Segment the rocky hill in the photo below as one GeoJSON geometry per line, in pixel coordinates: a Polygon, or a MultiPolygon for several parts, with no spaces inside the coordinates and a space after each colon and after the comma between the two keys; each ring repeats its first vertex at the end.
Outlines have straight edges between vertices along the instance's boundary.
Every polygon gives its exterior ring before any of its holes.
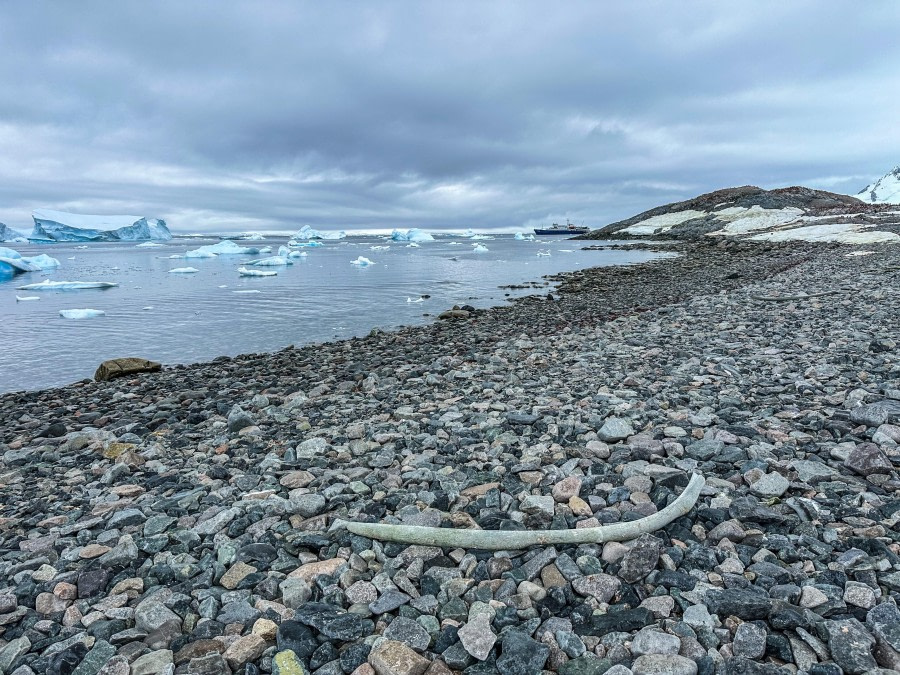
{"type": "Polygon", "coordinates": [[[691,199],[654,208],[627,219],[613,223],[580,238],[584,239],[635,238],[645,237],[691,239],[703,236],[728,236],[770,241],[796,240],[859,243],[900,242],[900,209],[891,205],[866,203],[854,197],[803,187],[792,187],[768,190],[753,186],[743,186],[714,191],[691,199]]]}

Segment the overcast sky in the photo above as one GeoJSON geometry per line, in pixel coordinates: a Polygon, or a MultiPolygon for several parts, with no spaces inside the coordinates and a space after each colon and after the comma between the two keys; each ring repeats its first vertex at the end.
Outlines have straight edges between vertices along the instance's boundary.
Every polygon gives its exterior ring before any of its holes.
{"type": "Polygon", "coordinates": [[[293,230],[306,223],[323,228],[522,228],[568,218],[597,227],[661,204],[727,186],[753,184],[768,188],[797,184],[852,194],[900,163],[900,2],[606,2],[151,2],[8,2],[0,4],[0,221],[29,232],[31,209],[42,207],[86,213],[125,213],[165,218],[174,231],[293,230]]]}

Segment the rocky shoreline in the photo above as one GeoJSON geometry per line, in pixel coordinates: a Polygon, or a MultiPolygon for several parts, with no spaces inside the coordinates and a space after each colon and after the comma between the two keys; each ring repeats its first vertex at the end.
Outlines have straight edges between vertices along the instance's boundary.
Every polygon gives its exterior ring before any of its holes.
{"type": "Polygon", "coordinates": [[[257,673],[440,675],[448,672],[530,674],[858,673],[900,671],[900,351],[897,346],[900,270],[896,248],[718,242],[667,244],[684,255],[633,267],[596,269],[559,276],[556,290],[458,319],[340,342],[169,368],[160,373],[0,397],[0,673],[102,675],[257,673]],[[504,530],[576,528],[634,520],[656,512],[676,497],[695,471],[708,481],[694,510],[665,528],[632,542],[492,552],[382,543],[330,528],[334,519],[504,530]]]}

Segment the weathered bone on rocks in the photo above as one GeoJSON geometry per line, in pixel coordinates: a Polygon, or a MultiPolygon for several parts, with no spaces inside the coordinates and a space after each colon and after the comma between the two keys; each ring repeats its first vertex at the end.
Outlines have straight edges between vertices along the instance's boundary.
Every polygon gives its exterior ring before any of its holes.
{"type": "Polygon", "coordinates": [[[535,545],[556,545],[594,543],[630,540],[662,528],[690,511],[697,501],[706,480],[699,474],[693,474],[687,486],[675,501],[655,514],[634,521],[617,523],[590,528],[558,530],[510,531],[476,530],[398,525],[379,523],[358,523],[336,519],[331,530],[344,527],[354,534],[378,540],[430,546],[492,550],[510,550],[526,548],[535,545]]]}
{"type": "Polygon", "coordinates": [[[823,292],[816,293],[785,296],[764,296],[756,295],[750,296],[752,300],[772,302],[780,302],[805,300],[839,294],[842,291],[832,290],[823,292]]]}

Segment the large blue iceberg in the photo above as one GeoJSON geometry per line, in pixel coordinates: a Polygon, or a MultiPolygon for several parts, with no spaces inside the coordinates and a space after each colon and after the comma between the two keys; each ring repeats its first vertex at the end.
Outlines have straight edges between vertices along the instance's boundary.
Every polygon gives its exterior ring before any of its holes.
{"type": "Polygon", "coordinates": [[[0,242],[18,242],[22,243],[27,242],[27,239],[20,233],[10,228],[3,223],[0,223],[0,242]]]}
{"type": "Polygon", "coordinates": [[[57,241],[125,241],[168,240],[172,238],[164,220],[135,216],[81,215],[43,209],[33,211],[34,228],[29,239],[36,241],[52,242],[57,241]]]}
{"type": "Polygon", "coordinates": [[[434,241],[434,237],[430,234],[418,228],[413,228],[404,232],[404,231],[396,229],[391,233],[391,240],[396,241],[421,242],[434,241]]]}
{"type": "Polygon", "coordinates": [[[318,239],[333,240],[346,238],[346,233],[343,231],[333,232],[335,231],[325,231],[325,232],[314,229],[308,225],[305,225],[290,238],[297,240],[302,239],[309,239],[307,240],[318,239]]]}
{"type": "Polygon", "coordinates": [[[0,278],[12,276],[21,273],[38,271],[57,268],[60,264],[58,260],[45,254],[31,257],[23,257],[19,252],[9,248],[0,247],[0,278]]]}

